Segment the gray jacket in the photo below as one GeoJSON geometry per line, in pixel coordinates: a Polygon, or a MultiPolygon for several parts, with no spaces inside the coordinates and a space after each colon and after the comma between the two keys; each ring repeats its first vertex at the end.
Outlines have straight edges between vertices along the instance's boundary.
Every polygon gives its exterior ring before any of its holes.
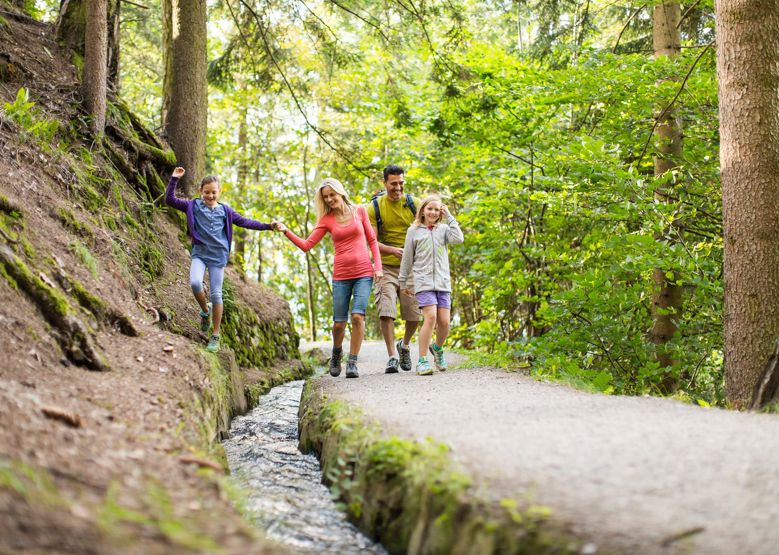
{"type": "Polygon", "coordinates": [[[447,245],[463,243],[464,239],[461,229],[453,216],[449,213],[447,223],[439,223],[432,230],[412,223],[407,232],[398,279],[400,288],[405,289],[409,276],[413,277],[414,293],[425,291],[440,291],[451,292],[451,283],[447,245]]]}

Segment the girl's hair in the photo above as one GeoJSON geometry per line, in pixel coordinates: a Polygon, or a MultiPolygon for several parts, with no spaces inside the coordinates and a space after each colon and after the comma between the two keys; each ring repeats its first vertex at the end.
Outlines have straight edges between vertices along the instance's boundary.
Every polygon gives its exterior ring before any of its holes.
{"type": "Polygon", "coordinates": [[[424,227],[427,225],[437,225],[443,220],[444,216],[443,209],[439,214],[437,221],[435,222],[424,223],[424,210],[426,206],[432,202],[436,201],[442,204],[442,200],[440,196],[432,194],[426,197],[425,197],[417,211],[413,225],[420,227],[424,227]]]}
{"type": "Polygon", "coordinates": [[[217,187],[220,187],[220,182],[218,177],[214,175],[207,175],[202,179],[199,187],[201,188],[210,183],[216,183],[217,187]]]}
{"type": "Polygon", "coordinates": [[[346,191],[341,182],[334,178],[325,178],[317,189],[315,196],[315,205],[318,218],[321,218],[331,212],[331,208],[325,203],[322,192],[324,187],[329,187],[343,198],[347,210],[353,213],[354,211],[354,206],[349,199],[346,191]]]}

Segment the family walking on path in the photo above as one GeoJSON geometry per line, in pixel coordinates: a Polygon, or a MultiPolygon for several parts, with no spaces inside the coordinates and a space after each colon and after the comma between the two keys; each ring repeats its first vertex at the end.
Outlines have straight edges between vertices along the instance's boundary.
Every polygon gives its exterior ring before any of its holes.
{"type": "Polygon", "coordinates": [[[207,332],[212,324],[213,330],[207,349],[214,353],[220,348],[220,326],[223,313],[222,286],[232,238],[232,225],[258,230],[275,230],[282,233],[305,253],[320,242],[328,232],[332,237],[335,253],[332,280],[333,308],[333,344],[329,371],[332,376],[339,376],[342,370],[343,346],[347,321],[351,318],[351,336],[345,374],[347,378],[359,378],[358,357],[365,333],[365,317],[371,290],[374,289],[381,330],[389,358],[384,372],[397,373],[399,368],[411,371],[410,342],[420,322],[418,375],[430,375],[433,371],[427,356],[428,349],[438,370],[447,369],[443,346],[448,334],[451,305],[451,283],[447,245],[463,243],[463,235],[457,222],[437,195],[431,195],[421,201],[404,192],[404,168],[390,164],[383,172],[384,191],[373,197],[368,207],[358,206],[351,202],[342,184],[334,178],[326,178],[316,190],[315,205],[318,222],[307,239],[299,238],[281,222],[263,223],[245,217],[218,200],[221,192],[218,177],[206,176],[200,184],[200,199],[184,200],[176,197],[175,188],[185,169],[177,167],[172,174],[165,196],[167,204],[186,213],[188,233],[192,242],[190,286],[200,308],[201,331],[207,332]],[[398,315],[398,303],[405,326],[403,338],[395,342],[394,325],[398,315]],[[211,303],[206,300],[203,284],[206,267],[209,273],[211,303]],[[437,339],[431,344],[434,329],[437,339]]]}

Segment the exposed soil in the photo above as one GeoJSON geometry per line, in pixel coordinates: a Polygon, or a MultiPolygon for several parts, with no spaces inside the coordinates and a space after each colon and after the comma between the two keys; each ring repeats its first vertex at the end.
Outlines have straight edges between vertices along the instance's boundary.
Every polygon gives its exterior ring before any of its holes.
{"type": "MultiPolygon", "coordinates": [[[[76,73],[69,54],[54,41],[51,27],[28,19],[0,1],[0,104],[13,103],[21,86],[27,88],[37,121],[59,121],[60,131],[48,146],[31,130],[0,111],[0,228],[4,253],[13,257],[12,269],[27,268],[36,279],[38,292],[55,292],[67,301],[69,320],[78,322],[107,371],[91,371],[79,351],[67,348],[80,337],[68,337],[49,311],[0,261],[0,545],[1,553],[181,553],[199,551],[234,553],[272,553],[281,551],[248,527],[230,499],[212,406],[219,403],[213,366],[230,367],[231,353],[214,357],[201,350],[206,338],[197,328],[197,309],[188,287],[188,259],[181,222],[149,204],[109,166],[99,146],[73,138],[83,126],[76,73]],[[92,295],[78,297],[78,287],[92,295]]],[[[285,300],[227,270],[237,301],[251,307],[265,322],[279,322],[291,330],[291,317],[285,300]]]]}

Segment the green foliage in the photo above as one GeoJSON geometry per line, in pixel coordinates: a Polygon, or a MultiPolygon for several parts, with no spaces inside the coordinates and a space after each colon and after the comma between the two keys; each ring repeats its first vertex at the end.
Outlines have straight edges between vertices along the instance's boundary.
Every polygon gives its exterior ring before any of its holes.
{"type": "Polygon", "coordinates": [[[68,250],[75,255],[82,264],[87,268],[94,278],[97,278],[99,274],[99,267],[97,259],[92,254],[90,250],[79,240],[76,239],[68,243],[68,250]]]}
{"type": "Polygon", "coordinates": [[[4,103],[2,107],[2,114],[21,127],[25,134],[37,140],[40,147],[47,151],[51,149],[52,144],[60,129],[59,121],[46,119],[39,109],[35,108],[35,102],[29,100],[29,91],[25,88],[20,88],[13,103],[4,103]]]}
{"type": "MultiPolygon", "coordinates": [[[[337,176],[355,201],[364,203],[381,186],[380,171],[389,162],[407,167],[407,190],[418,195],[434,191],[442,194],[465,230],[466,244],[450,249],[454,285],[453,344],[479,352],[485,362],[527,369],[535,375],[562,380],[596,391],[630,394],[660,393],[662,384],[676,382],[689,399],[714,404],[723,403],[721,198],[719,190],[717,101],[714,50],[706,47],[713,37],[714,21],[711,1],[692,6],[681,25],[685,49],[675,58],[652,58],[650,6],[635,12],[610,3],[596,2],[583,18],[572,4],[431,3],[415,15],[390,4],[370,4],[370,19],[311,5],[302,18],[288,1],[272,0],[266,8],[279,14],[272,28],[260,28],[255,18],[236,15],[221,4],[209,16],[224,32],[209,43],[213,89],[209,96],[208,171],[222,177],[224,198],[245,215],[265,221],[278,217],[300,236],[314,229],[313,194],[323,176],[337,176]],[[679,332],[662,350],[675,362],[667,369],[657,362],[660,349],[650,342],[654,269],[661,269],[682,292],[684,307],[677,321],[679,332]],[[670,173],[654,177],[654,159],[658,152],[652,133],[658,112],[672,105],[684,131],[683,153],[670,173]],[[661,203],[657,190],[670,192],[661,203]]],[[[315,328],[326,334],[330,327],[332,246],[328,237],[306,257],[278,235],[248,232],[245,265],[253,278],[262,264],[262,280],[289,300],[297,324],[308,331],[311,312],[315,328]]],[[[154,114],[159,84],[140,68],[124,75],[136,88],[127,94],[134,107],[154,114]]],[[[152,32],[139,27],[132,35],[151,52],[158,47],[152,32]]]]}

